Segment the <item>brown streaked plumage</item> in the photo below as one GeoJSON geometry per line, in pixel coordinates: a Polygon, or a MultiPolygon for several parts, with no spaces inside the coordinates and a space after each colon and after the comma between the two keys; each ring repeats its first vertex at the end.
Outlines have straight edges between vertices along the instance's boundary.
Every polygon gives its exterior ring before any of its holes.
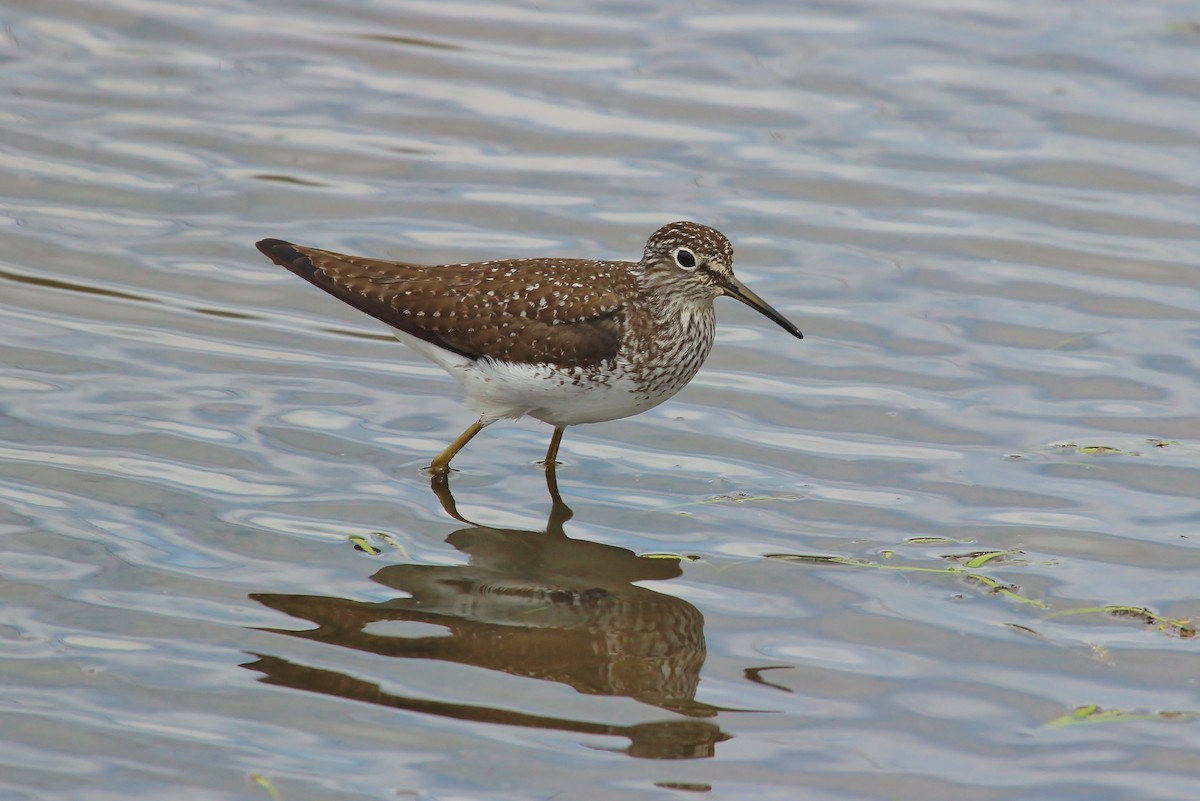
{"type": "Polygon", "coordinates": [[[482,428],[498,419],[529,415],[556,426],[545,465],[551,471],[564,427],[638,414],[672,396],[692,379],[710,350],[715,333],[712,300],[723,293],[753,307],[799,338],[799,330],[733,276],[731,244],[720,232],[690,221],[666,225],[650,237],[640,262],[598,261],[578,259],[524,259],[432,266],[351,256],[265,238],[256,246],[275,262],[339,299],[392,327],[398,337],[457,378],[481,418],[430,464],[435,475],[448,473],[450,459],[482,428]]]}
{"type": "Polygon", "coordinates": [[[267,238],[256,244],[272,260],[330,294],[390,326],[436,346],[474,360],[484,356],[507,361],[552,364],[565,368],[591,366],[616,357],[620,342],[622,297],[636,290],[636,283],[619,262],[535,259],[433,266],[355,257],[267,238]],[[569,305],[561,302],[563,286],[573,289],[569,305]]]}

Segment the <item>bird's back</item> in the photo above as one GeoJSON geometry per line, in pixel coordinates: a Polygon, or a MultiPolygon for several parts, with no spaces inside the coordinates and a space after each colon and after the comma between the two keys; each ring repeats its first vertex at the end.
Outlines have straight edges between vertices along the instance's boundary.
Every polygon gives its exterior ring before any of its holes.
{"type": "Polygon", "coordinates": [[[273,261],[348,304],[409,335],[469,359],[488,358],[510,362],[592,369],[616,359],[622,343],[626,297],[635,296],[637,279],[630,263],[567,259],[527,259],[444,265],[425,265],[345,255],[271,239],[259,241],[258,248],[273,261]]]}

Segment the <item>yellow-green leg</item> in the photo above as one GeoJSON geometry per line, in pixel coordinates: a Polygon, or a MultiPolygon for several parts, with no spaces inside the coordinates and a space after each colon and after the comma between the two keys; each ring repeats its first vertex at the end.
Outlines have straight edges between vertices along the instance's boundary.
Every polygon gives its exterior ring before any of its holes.
{"type": "Polygon", "coordinates": [[[480,421],[476,421],[470,426],[452,443],[441,453],[433,459],[429,468],[434,475],[447,475],[450,470],[449,464],[452,459],[470,440],[484,428],[484,424],[480,421]]]}
{"type": "Polygon", "coordinates": [[[565,426],[557,426],[554,430],[544,464],[546,482],[553,504],[547,531],[562,535],[562,525],[573,516],[572,510],[563,503],[557,486],[556,469],[557,463],[556,458],[565,428],[565,426]]]}
{"type": "Polygon", "coordinates": [[[546,456],[544,463],[545,470],[553,472],[557,463],[556,459],[560,444],[565,430],[565,426],[557,426],[554,430],[546,456]]]}

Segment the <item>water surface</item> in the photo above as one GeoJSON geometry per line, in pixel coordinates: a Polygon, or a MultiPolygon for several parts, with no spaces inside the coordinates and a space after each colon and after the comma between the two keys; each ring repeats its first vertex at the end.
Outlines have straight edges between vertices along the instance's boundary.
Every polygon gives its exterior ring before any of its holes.
{"type": "Polygon", "coordinates": [[[1196,618],[1200,583],[1200,274],[1195,267],[1200,231],[1200,4],[894,3],[386,3],[98,0],[65,4],[10,2],[0,13],[4,87],[0,115],[0,797],[18,799],[661,799],[1195,799],[1200,793],[1196,618]],[[534,422],[491,426],[456,459],[452,502],[433,493],[421,468],[470,421],[449,379],[365,318],[266,262],[251,243],[267,235],[343,251],[428,262],[543,255],[636,258],[649,232],[680,217],[712,224],[734,240],[739,276],[806,331],[800,343],[738,304],[721,301],[719,344],[698,379],[674,400],[636,418],[568,430],[557,480],[569,511],[552,503],[538,466],[550,429],[534,422]]]}

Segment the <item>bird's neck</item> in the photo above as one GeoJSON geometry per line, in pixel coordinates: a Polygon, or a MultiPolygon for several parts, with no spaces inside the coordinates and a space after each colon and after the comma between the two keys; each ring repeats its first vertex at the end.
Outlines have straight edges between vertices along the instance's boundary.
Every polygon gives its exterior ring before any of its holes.
{"type": "Polygon", "coordinates": [[[652,274],[643,274],[641,278],[642,290],[640,297],[648,317],[652,322],[646,331],[638,332],[642,336],[648,336],[658,340],[660,348],[666,345],[680,357],[685,351],[696,354],[703,360],[711,349],[715,334],[715,318],[713,298],[700,293],[694,287],[660,279],[652,274]]]}
{"type": "Polygon", "coordinates": [[[709,298],[698,299],[685,296],[668,297],[660,308],[658,316],[660,324],[666,327],[676,327],[696,333],[698,329],[712,331],[715,327],[715,318],[713,300],[709,298]]]}

